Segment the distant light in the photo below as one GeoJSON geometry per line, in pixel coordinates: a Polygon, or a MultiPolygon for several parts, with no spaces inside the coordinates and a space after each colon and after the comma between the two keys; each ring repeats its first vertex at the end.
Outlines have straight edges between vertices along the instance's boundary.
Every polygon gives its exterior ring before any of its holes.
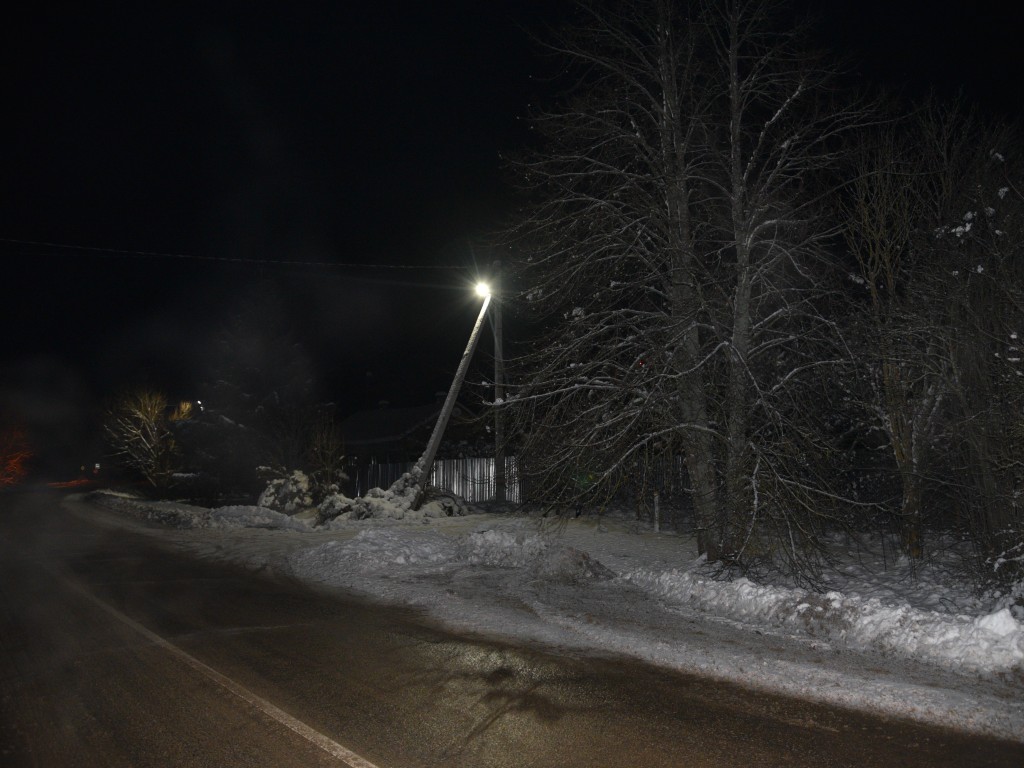
{"type": "Polygon", "coordinates": [[[483,282],[477,283],[475,288],[476,292],[480,297],[485,298],[490,296],[490,288],[488,284],[483,282]]]}

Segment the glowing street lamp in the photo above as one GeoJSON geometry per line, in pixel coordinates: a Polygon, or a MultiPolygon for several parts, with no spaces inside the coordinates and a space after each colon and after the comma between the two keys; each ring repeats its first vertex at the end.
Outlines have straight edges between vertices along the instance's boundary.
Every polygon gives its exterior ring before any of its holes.
{"type": "Polygon", "coordinates": [[[412,471],[412,478],[419,489],[412,509],[418,509],[422,502],[424,492],[439,445],[452,412],[479,338],[491,299],[490,287],[485,283],[481,282],[476,285],[476,293],[483,298],[483,303],[457,370],[455,376],[424,453],[416,463],[412,471]]]}

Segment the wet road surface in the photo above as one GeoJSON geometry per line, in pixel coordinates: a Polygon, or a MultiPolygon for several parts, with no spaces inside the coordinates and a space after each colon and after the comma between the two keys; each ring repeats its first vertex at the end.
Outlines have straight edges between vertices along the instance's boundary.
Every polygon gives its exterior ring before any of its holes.
{"type": "Polygon", "coordinates": [[[155,538],[93,524],[65,508],[56,494],[27,493],[0,495],[0,766],[335,766],[358,765],[361,758],[381,768],[440,766],[1015,766],[1024,765],[1024,745],[977,738],[903,722],[888,721],[664,671],[617,659],[587,657],[451,634],[415,612],[377,606],[213,563],[194,560],[160,548],[155,538]]]}

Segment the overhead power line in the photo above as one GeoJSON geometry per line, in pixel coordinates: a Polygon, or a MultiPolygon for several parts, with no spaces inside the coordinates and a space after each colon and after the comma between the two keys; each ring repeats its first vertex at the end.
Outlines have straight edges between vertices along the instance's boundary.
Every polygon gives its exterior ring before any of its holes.
{"type": "Polygon", "coordinates": [[[400,264],[336,262],[213,256],[111,248],[107,247],[88,246],[7,238],[0,238],[0,242],[37,248],[53,248],[71,252],[86,252],[105,257],[156,259],[160,258],[259,265],[274,265],[302,267],[320,267],[338,269],[384,269],[407,270],[467,270],[467,265],[439,264],[400,264]]]}

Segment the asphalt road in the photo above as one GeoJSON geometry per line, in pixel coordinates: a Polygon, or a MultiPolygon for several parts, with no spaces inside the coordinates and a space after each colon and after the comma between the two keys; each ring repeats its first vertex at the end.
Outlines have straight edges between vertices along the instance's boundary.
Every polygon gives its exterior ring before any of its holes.
{"type": "Polygon", "coordinates": [[[878,719],[654,669],[628,661],[557,653],[557,649],[524,648],[446,632],[416,613],[371,605],[162,550],[154,538],[95,524],[63,507],[54,493],[0,495],[0,766],[360,766],[362,759],[382,768],[429,766],[744,766],[1024,766],[1024,745],[968,737],[944,730],[878,719]]]}

